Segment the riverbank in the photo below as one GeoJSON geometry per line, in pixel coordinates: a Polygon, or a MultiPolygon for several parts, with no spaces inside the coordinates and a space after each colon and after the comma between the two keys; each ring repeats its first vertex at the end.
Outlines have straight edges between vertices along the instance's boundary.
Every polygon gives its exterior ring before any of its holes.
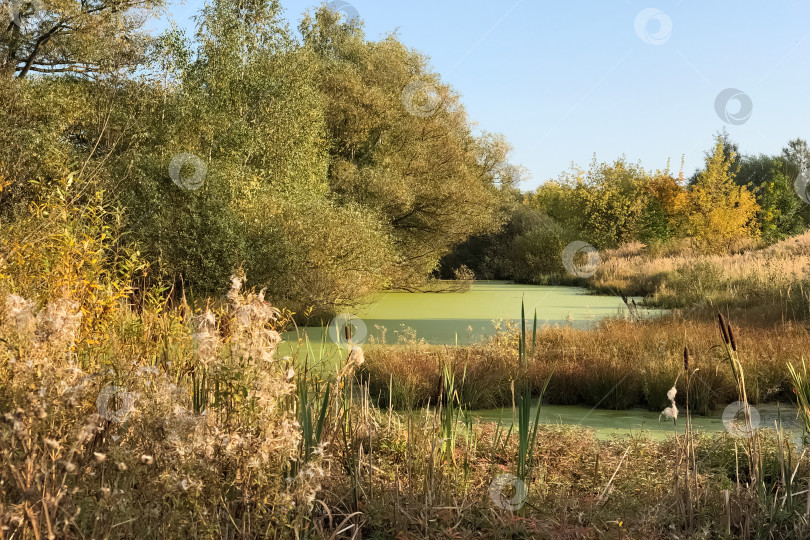
{"type": "MultiPolygon", "coordinates": [[[[661,427],[672,426],[672,436],[659,441],[642,434],[601,439],[592,429],[520,421],[515,426],[477,419],[459,408],[456,397],[469,395],[465,384],[501,370],[470,370],[457,381],[444,377],[442,398],[409,414],[371,406],[376,393],[361,370],[374,363],[375,347],[354,350],[332,371],[308,371],[277,356],[285,317],[256,293],[244,290],[237,278],[217,313],[151,305],[137,312],[124,302],[111,302],[84,319],[78,301],[55,297],[40,306],[8,293],[0,311],[0,404],[4,413],[0,425],[0,524],[18,537],[247,538],[477,538],[661,538],[752,537],[760,529],[772,538],[797,538],[810,532],[804,512],[810,464],[787,430],[707,434],[684,409],[676,422],[663,417],[661,427]]],[[[605,340],[598,332],[561,328],[541,330],[540,347],[525,369],[555,349],[577,361],[596,344],[581,339],[605,340]]],[[[502,361],[515,360],[516,335],[502,332],[485,346],[502,361]]],[[[618,337],[620,327],[653,345],[655,334],[638,331],[652,322],[608,321],[602,327],[618,337]]],[[[753,344],[753,337],[738,329],[741,352],[753,344]]],[[[616,345],[613,358],[631,364],[633,358],[616,345]]],[[[702,372],[699,346],[689,376],[702,372]]],[[[731,372],[728,357],[715,370],[724,378],[731,372]]],[[[716,325],[712,339],[700,344],[705,350],[718,342],[716,325]]],[[[673,379],[660,378],[664,398],[673,379]]],[[[412,370],[419,372],[418,357],[409,356],[412,370]]],[[[518,369],[515,381],[531,379],[518,369]]]]}

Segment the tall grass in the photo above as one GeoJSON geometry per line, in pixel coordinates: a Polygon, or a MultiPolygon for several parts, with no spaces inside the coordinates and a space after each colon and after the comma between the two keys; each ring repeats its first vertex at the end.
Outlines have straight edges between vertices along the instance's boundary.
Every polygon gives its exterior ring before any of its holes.
{"type": "Polygon", "coordinates": [[[531,350],[527,350],[528,344],[526,333],[525,305],[521,301],[521,335],[519,344],[518,361],[519,372],[521,376],[517,383],[519,390],[517,401],[518,439],[518,452],[516,476],[525,483],[532,467],[543,397],[549,381],[552,374],[547,377],[538,397],[534,419],[531,419],[532,393],[532,387],[528,376],[529,366],[529,359],[535,357],[537,330],[537,314],[535,310],[532,327],[531,350]]]}
{"type": "Polygon", "coordinates": [[[791,364],[787,365],[793,383],[793,387],[799,411],[799,415],[803,422],[805,437],[810,436],[810,379],[808,376],[807,367],[803,358],[801,372],[791,364]]]}
{"type": "Polygon", "coordinates": [[[713,253],[697,246],[672,244],[676,249],[663,250],[641,245],[628,246],[601,252],[602,262],[591,286],[599,290],[617,290],[629,295],[644,296],[648,304],[668,308],[691,308],[697,304],[707,304],[706,313],[713,313],[711,306],[745,310],[748,316],[775,321],[792,320],[803,320],[810,316],[810,283],[804,270],[810,262],[810,232],[764,248],[755,244],[745,245],[727,253],[713,253]]]}
{"type": "MultiPolygon", "coordinates": [[[[511,382],[528,380],[536,398],[550,375],[543,401],[549,404],[585,404],[611,410],[639,406],[660,411],[666,404],[665,394],[678,372],[677,366],[684,345],[689,346],[695,371],[689,395],[690,408],[697,414],[708,414],[737,396],[737,385],[720,348],[703,347],[717,332],[716,320],[685,320],[675,314],[652,320],[605,320],[592,330],[545,327],[537,328],[533,353],[530,342],[525,351],[528,363],[519,358],[521,333],[519,329],[507,329],[486,342],[457,347],[448,347],[419,344],[391,347],[367,346],[363,375],[369,379],[373,397],[381,396],[380,403],[387,407],[390,400],[396,410],[437,401],[441,376],[439,355],[455,367],[456,381],[467,371],[460,397],[469,409],[512,406],[511,382]],[[389,396],[388,386],[393,381],[393,395],[389,396]]],[[[749,401],[753,404],[778,400],[786,403],[793,400],[793,387],[786,378],[785,364],[799,365],[810,346],[810,333],[804,326],[787,322],[764,327],[750,322],[739,326],[749,354],[740,360],[746,371],[749,401]]],[[[685,379],[678,381],[678,404],[685,405],[685,379]]]]}

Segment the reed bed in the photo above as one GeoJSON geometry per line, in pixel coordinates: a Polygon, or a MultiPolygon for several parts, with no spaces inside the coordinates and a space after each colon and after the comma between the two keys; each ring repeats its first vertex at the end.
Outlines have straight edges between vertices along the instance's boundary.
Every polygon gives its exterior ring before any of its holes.
{"type": "MultiPolygon", "coordinates": [[[[700,368],[695,377],[695,388],[690,396],[692,411],[703,415],[720,405],[728,404],[736,394],[736,383],[727,371],[720,351],[709,346],[716,334],[716,320],[685,320],[678,316],[666,316],[655,320],[606,320],[592,330],[544,327],[538,328],[535,352],[526,373],[536,396],[546,377],[551,376],[544,401],[551,404],[584,404],[612,410],[640,406],[659,411],[666,405],[666,393],[677,373],[684,347],[689,347],[694,365],[700,368]]],[[[420,343],[392,346],[367,346],[363,373],[368,379],[372,394],[385,404],[391,401],[397,409],[419,406],[437,400],[439,380],[439,358],[452,358],[460,380],[463,369],[467,374],[460,391],[470,408],[488,408],[512,405],[511,385],[518,377],[518,332],[514,329],[505,329],[486,343],[455,347],[436,346],[420,343]]],[[[802,324],[787,322],[764,327],[760,325],[740,325],[739,335],[746,354],[741,360],[748,374],[748,398],[752,404],[774,401],[794,402],[793,385],[789,377],[787,365],[799,367],[810,348],[810,331],[802,324]]],[[[685,381],[678,381],[678,400],[683,405],[685,381]]]]}

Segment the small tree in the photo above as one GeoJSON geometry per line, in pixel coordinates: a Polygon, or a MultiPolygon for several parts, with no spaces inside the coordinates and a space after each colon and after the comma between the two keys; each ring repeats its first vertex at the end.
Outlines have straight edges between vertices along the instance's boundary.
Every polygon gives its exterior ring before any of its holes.
{"type": "Polygon", "coordinates": [[[718,137],[714,152],[711,156],[707,156],[705,169],[699,173],[694,184],[684,197],[686,234],[712,246],[729,246],[733,240],[746,237],[751,238],[760,235],[756,218],[759,207],[753,195],[747,187],[737,185],[734,181],[734,173],[730,171],[736,158],[736,153],[726,154],[722,138],[718,137]]]}
{"type": "Polygon", "coordinates": [[[777,241],[785,237],[797,234],[805,229],[804,220],[802,216],[803,204],[794,191],[787,168],[783,161],[775,159],[771,165],[770,178],[761,185],[757,194],[760,207],[759,220],[762,237],[769,241],[777,241]]]}

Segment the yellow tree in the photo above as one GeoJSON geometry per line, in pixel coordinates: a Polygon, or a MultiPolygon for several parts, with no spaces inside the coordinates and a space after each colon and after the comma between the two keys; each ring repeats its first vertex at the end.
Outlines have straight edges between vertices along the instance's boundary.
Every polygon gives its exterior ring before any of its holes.
{"type": "Polygon", "coordinates": [[[729,246],[735,239],[755,237],[759,234],[756,219],[759,208],[754,196],[746,187],[737,185],[734,181],[734,174],[730,170],[736,158],[734,153],[725,155],[722,139],[718,137],[713,154],[707,157],[705,169],[699,174],[696,182],[685,195],[684,206],[687,234],[711,246],[729,246]]]}

